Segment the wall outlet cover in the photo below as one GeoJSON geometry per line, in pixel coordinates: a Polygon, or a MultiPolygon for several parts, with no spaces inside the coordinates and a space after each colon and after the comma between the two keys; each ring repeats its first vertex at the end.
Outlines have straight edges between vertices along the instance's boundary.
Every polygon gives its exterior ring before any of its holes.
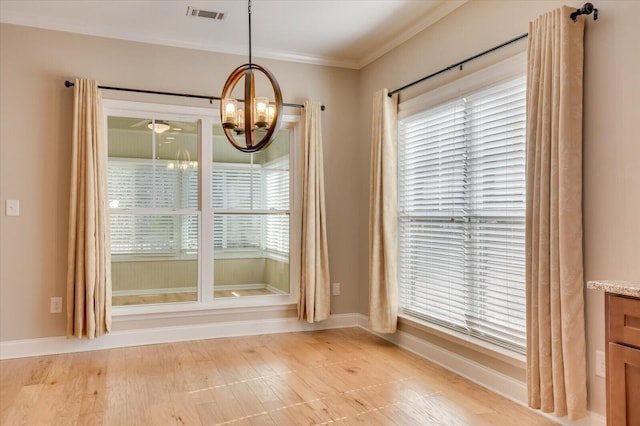
{"type": "Polygon", "coordinates": [[[336,296],[340,295],[341,291],[341,284],[339,283],[333,283],[332,286],[332,295],[334,296],[336,296]]]}
{"type": "Polygon", "coordinates": [[[51,297],[50,302],[50,313],[61,313],[62,311],[63,298],[61,297],[51,297]]]}
{"type": "Polygon", "coordinates": [[[6,200],[5,207],[5,215],[8,216],[19,216],[19,200],[6,200]]]}

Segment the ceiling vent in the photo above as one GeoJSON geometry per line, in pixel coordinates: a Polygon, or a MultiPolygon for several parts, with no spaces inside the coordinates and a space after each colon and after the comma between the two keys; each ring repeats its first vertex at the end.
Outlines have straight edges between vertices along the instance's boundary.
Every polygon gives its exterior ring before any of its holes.
{"type": "Polygon", "coordinates": [[[226,14],[223,12],[217,12],[194,8],[190,6],[188,6],[186,16],[200,17],[212,19],[217,20],[223,20],[226,14]]]}

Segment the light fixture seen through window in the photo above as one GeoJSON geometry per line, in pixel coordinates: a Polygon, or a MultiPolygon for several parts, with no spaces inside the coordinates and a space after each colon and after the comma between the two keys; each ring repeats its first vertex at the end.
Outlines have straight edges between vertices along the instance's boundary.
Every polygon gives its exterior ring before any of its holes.
{"type": "Polygon", "coordinates": [[[229,76],[222,91],[220,112],[222,124],[225,135],[235,148],[244,152],[256,152],[266,148],[275,137],[280,124],[281,112],[283,104],[281,90],[273,74],[265,68],[252,63],[251,52],[251,0],[248,0],[249,34],[249,63],[236,68],[229,76]],[[265,75],[274,93],[274,101],[270,101],[267,97],[255,97],[255,70],[265,75]],[[236,85],[244,76],[244,98],[240,100],[233,99],[231,95],[236,85]]]}
{"type": "Polygon", "coordinates": [[[166,122],[161,120],[155,120],[151,122],[146,126],[150,129],[154,131],[159,134],[160,134],[170,129],[170,125],[166,122]]]}

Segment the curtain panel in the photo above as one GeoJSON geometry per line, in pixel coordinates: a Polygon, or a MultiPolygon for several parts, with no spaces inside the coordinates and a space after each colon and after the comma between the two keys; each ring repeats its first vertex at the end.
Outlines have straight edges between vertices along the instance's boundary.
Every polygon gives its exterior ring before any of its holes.
{"type": "Polygon", "coordinates": [[[373,94],[372,145],[370,176],[369,251],[369,324],[372,330],[382,333],[395,333],[397,325],[398,301],[397,262],[398,255],[397,216],[397,118],[398,96],[389,97],[387,88],[373,94]]]}
{"type": "Polygon", "coordinates": [[[321,104],[317,101],[306,101],[303,111],[304,121],[303,139],[304,153],[302,196],[302,236],[300,278],[300,289],[298,307],[298,316],[299,320],[311,323],[327,319],[330,315],[330,282],[326,225],[321,120],[321,104]]]}
{"type": "Polygon", "coordinates": [[[68,253],[67,286],[67,337],[81,338],[85,336],[91,339],[109,333],[111,326],[111,277],[107,180],[107,149],[104,130],[102,101],[97,82],[93,80],[76,79],[74,87],[74,113],[72,147],[72,158],[68,253]]]}
{"type": "Polygon", "coordinates": [[[527,100],[527,137],[526,262],[527,316],[527,378],[530,406],[574,420],[585,416],[587,403],[586,384],[582,236],[582,121],[584,20],[579,18],[575,23],[569,18],[573,8],[565,7],[545,13],[529,25],[527,100]]]}

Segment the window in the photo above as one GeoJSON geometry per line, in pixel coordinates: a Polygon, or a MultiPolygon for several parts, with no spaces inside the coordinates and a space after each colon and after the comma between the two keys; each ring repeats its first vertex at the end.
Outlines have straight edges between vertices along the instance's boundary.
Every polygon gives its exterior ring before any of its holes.
{"type": "Polygon", "coordinates": [[[290,143],[289,130],[283,129],[266,150],[255,153],[236,153],[224,136],[214,137],[212,152],[212,193],[214,266],[216,293],[219,297],[235,297],[241,294],[289,294],[290,272],[289,249],[290,209],[290,143]]]}
{"type": "MultiPolygon", "coordinates": [[[[224,250],[243,249],[253,249],[262,251],[266,254],[275,253],[288,257],[289,249],[289,226],[288,221],[290,192],[289,187],[289,155],[285,154],[280,159],[263,164],[243,163],[214,163],[212,178],[212,197],[214,213],[218,213],[214,218],[214,246],[221,254],[224,250]],[[252,216],[245,213],[256,213],[252,216]]],[[[246,154],[252,162],[255,154],[246,154]]]]}
{"type": "Polygon", "coordinates": [[[526,346],[525,323],[525,106],[526,78],[521,75],[455,97],[446,101],[400,115],[399,128],[399,277],[401,305],[403,313],[523,354],[526,346]]]}
{"type": "MultiPolygon", "coordinates": [[[[290,187],[289,183],[290,179],[289,174],[289,156],[285,156],[280,159],[269,162],[264,166],[265,174],[265,191],[267,195],[266,202],[266,208],[270,210],[286,212],[289,210],[289,197],[290,187]]],[[[288,258],[289,252],[289,223],[288,216],[280,214],[281,215],[271,215],[266,217],[264,240],[264,250],[272,256],[278,256],[288,258]]]]}
{"type": "Polygon", "coordinates": [[[113,156],[108,162],[108,190],[111,210],[111,255],[164,256],[179,256],[183,254],[195,254],[197,250],[197,217],[193,215],[187,216],[165,215],[182,205],[197,213],[197,173],[193,162],[184,168],[176,168],[172,162],[166,160],[122,159],[113,156]],[[139,209],[156,210],[158,214],[144,216],[140,215],[122,214],[122,212],[131,212],[139,209]]]}
{"type": "Polygon", "coordinates": [[[186,302],[207,303],[250,296],[282,295],[278,303],[291,303],[295,295],[290,294],[290,252],[289,247],[292,150],[296,122],[289,117],[268,149],[257,153],[242,153],[231,146],[212,117],[218,115],[209,110],[142,104],[120,101],[105,101],[108,143],[108,186],[111,236],[113,305],[141,305],[186,302]],[[170,129],[162,132],[153,131],[157,122],[167,123],[170,129]],[[200,158],[211,158],[204,163],[200,158]]]}

